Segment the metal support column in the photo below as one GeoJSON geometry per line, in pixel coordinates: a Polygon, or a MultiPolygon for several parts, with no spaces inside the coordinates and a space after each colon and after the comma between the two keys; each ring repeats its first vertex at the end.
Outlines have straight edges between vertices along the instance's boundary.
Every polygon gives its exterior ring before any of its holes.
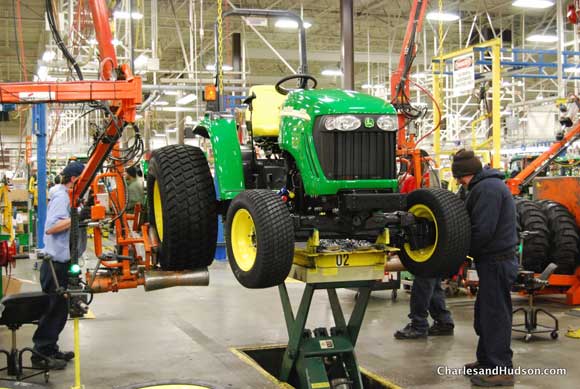
{"type": "Polygon", "coordinates": [[[341,49],[342,71],[343,72],[342,79],[342,88],[348,90],[354,90],[354,34],[353,27],[354,23],[353,16],[354,11],[353,8],[353,0],[341,0],[340,6],[341,22],[341,49]]]}
{"type": "Polygon", "coordinates": [[[438,166],[440,166],[441,160],[441,127],[440,123],[442,119],[444,104],[441,97],[441,73],[445,65],[434,61],[433,66],[433,126],[440,126],[434,133],[434,147],[435,161],[438,166]],[[436,108],[439,106],[440,111],[436,108]]]}
{"type": "Polygon", "coordinates": [[[493,101],[492,106],[492,129],[493,147],[494,151],[492,163],[493,168],[499,169],[501,165],[500,155],[501,149],[501,41],[496,41],[492,47],[492,97],[493,101]]]}
{"type": "Polygon", "coordinates": [[[38,197],[37,220],[37,248],[41,249],[44,248],[44,230],[46,218],[47,204],[47,188],[46,165],[46,104],[36,104],[33,110],[34,120],[33,124],[34,132],[37,138],[37,189],[38,197]]]}
{"type": "Polygon", "coordinates": [[[556,0],[557,8],[557,34],[558,38],[557,49],[557,71],[558,93],[558,98],[564,98],[566,95],[566,81],[564,80],[563,67],[564,58],[562,54],[564,49],[565,39],[564,15],[563,6],[564,0],[556,0]]]}

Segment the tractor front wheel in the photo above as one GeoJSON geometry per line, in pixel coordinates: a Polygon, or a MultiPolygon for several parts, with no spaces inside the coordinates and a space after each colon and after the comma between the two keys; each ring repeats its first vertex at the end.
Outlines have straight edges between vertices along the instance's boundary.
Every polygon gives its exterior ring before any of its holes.
{"type": "Polygon", "coordinates": [[[418,249],[412,249],[410,243],[405,243],[401,249],[399,256],[406,269],[416,276],[429,277],[444,277],[456,273],[461,265],[465,260],[470,248],[471,232],[471,226],[469,216],[463,202],[451,192],[443,189],[419,189],[410,193],[407,198],[407,211],[411,213],[416,217],[424,219],[433,224],[434,233],[426,246],[418,249]]]}
{"type": "Polygon", "coordinates": [[[269,190],[248,190],[241,193],[231,201],[227,214],[226,227],[225,231],[229,263],[236,278],[244,286],[248,288],[266,288],[282,284],[289,273],[293,262],[294,246],[294,230],[292,221],[288,208],[276,193],[269,190]]]}

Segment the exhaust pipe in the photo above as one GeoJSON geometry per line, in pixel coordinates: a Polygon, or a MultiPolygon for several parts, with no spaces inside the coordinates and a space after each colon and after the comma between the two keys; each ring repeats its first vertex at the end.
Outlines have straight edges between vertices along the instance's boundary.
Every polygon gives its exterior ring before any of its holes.
{"type": "Polygon", "coordinates": [[[385,271],[389,272],[393,272],[404,271],[406,270],[404,266],[401,262],[398,256],[391,256],[385,265],[385,271]]]}
{"type": "Polygon", "coordinates": [[[201,269],[182,271],[146,271],[144,274],[144,285],[145,291],[152,291],[177,286],[209,286],[209,273],[206,267],[201,269]]]}

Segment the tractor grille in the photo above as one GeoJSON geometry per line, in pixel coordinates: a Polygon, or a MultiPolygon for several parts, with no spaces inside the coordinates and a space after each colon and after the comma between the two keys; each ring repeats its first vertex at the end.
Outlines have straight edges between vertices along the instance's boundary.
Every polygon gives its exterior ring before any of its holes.
{"type": "MultiPolygon", "coordinates": [[[[396,132],[387,132],[376,127],[366,128],[362,125],[355,131],[329,131],[324,128],[324,116],[317,118],[315,124],[313,132],[314,141],[320,164],[327,179],[334,180],[388,179],[393,179],[396,175],[396,132]]],[[[373,118],[375,122],[380,115],[365,115],[359,117],[363,123],[365,118],[373,118]]]]}

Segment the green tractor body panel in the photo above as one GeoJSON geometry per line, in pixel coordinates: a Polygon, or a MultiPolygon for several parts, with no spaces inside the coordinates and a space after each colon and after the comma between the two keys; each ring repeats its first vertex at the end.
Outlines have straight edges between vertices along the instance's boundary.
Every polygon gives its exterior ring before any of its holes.
{"type": "Polygon", "coordinates": [[[196,128],[202,128],[206,130],[210,140],[211,140],[214,159],[215,176],[218,184],[218,191],[220,200],[231,200],[238,194],[245,189],[240,145],[237,135],[236,123],[234,118],[226,118],[222,117],[213,119],[206,115],[196,128]]]}
{"type": "Polygon", "coordinates": [[[397,180],[393,179],[369,180],[330,180],[326,178],[321,167],[314,143],[313,130],[316,118],[323,115],[351,114],[356,115],[396,115],[396,110],[391,104],[381,99],[357,92],[334,89],[330,90],[307,90],[294,92],[289,95],[281,111],[280,136],[280,148],[292,155],[301,173],[306,192],[310,195],[335,195],[339,190],[354,189],[397,189],[397,180]]]}

